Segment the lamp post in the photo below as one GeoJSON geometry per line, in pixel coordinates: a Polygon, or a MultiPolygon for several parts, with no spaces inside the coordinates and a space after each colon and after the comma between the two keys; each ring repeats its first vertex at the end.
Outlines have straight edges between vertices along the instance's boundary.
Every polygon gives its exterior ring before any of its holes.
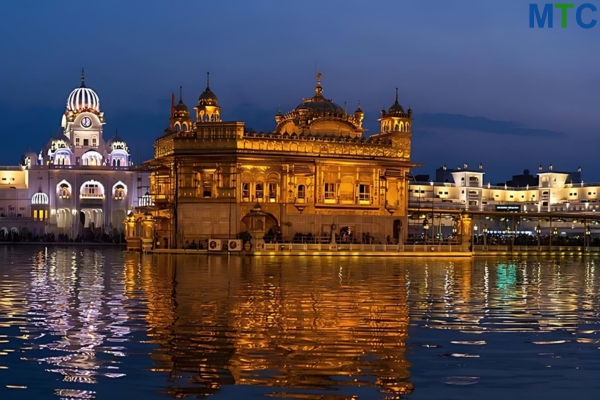
{"type": "Polygon", "coordinates": [[[540,238],[541,232],[541,227],[539,223],[538,224],[535,228],[536,235],[537,237],[538,251],[542,250],[541,249],[541,236],[540,238]]]}
{"type": "Polygon", "coordinates": [[[487,233],[488,231],[487,226],[488,225],[484,224],[482,229],[483,237],[483,241],[484,251],[487,251],[487,233]]]}
{"type": "Polygon", "coordinates": [[[584,252],[587,252],[590,245],[591,233],[589,225],[586,225],[584,239],[584,252]]]}
{"type": "Polygon", "coordinates": [[[474,232],[474,243],[477,244],[478,244],[477,236],[478,226],[475,224],[473,228],[474,232]]]}
{"type": "Polygon", "coordinates": [[[435,234],[434,214],[434,210],[435,192],[435,186],[433,181],[430,181],[430,185],[432,186],[432,200],[431,209],[432,213],[431,216],[432,236],[432,245],[436,244],[435,243],[435,239],[436,233],[435,234]]]}
{"type": "Polygon", "coordinates": [[[426,249],[427,244],[427,240],[428,234],[427,234],[429,227],[429,223],[426,217],[423,222],[424,236],[424,249],[426,249]]]}

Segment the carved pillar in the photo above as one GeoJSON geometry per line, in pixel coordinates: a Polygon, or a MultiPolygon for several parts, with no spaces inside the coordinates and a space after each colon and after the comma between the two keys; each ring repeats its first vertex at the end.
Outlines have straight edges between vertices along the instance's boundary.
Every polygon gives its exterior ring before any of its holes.
{"type": "Polygon", "coordinates": [[[152,250],[154,242],[155,221],[152,215],[146,212],[142,220],[142,251],[147,252],[145,251],[152,250]]]}
{"type": "Polygon", "coordinates": [[[135,217],[132,212],[130,212],[125,221],[126,229],[126,239],[127,239],[135,237],[135,217]]]}

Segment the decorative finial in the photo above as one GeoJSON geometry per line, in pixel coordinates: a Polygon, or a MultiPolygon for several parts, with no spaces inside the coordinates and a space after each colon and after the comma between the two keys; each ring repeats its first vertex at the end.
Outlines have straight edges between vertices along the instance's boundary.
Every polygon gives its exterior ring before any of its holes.
{"type": "Polygon", "coordinates": [[[322,75],[321,73],[317,73],[316,75],[317,81],[317,86],[320,86],[321,85],[321,81],[322,75]]]}
{"type": "Polygon", "coordinates": [[[82,83],[84,83],[84,68],[82,68],[82,72],[81,79],[82,83]]]}
{"type": "Polygon", "coordinates": [[[207,85],[206,85],[208,90],[209,86],[209,72],[207,72],[207,80],[206,78],[207,85]]]}
{"type": "Polygon", "coordinates": [[[361,104],[359,99],[358,101],[358,109],[362,108],[361,107],[361,104]]]}
{"type": "Polygon", "coordinates": [[[398,88],[396,88],[395,101],[398,102],[398,88]]]}
{"type": "Polygon", "coordinates": [[[281,107],[279,103],[278,106],[278,114],[281,114],[281,107]]]}
{"type": "Polygon", "coordinates": [[[180,102],[182,102],[182,86],[180,86],[180,102]]]}
{"type": "Polygon", "coordinates": [[[347,104],[345,100],[344,103],[344,113],[347,113],[347,104]]]}

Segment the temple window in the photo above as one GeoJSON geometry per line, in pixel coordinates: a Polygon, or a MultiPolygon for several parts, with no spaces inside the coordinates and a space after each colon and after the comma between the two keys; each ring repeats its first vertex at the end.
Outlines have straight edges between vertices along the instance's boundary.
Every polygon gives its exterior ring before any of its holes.
{"type": "Polygon", "coordinates": [[[324,192],[325,195],[325,199],[335,199],[336,194],[335,193],[335,183],[325,183],[324,192]]]}
{"type": "Polygon", "coordinates": [[[65,183],[61,183],[63,184],[60,184],[58,192],[59,192],[59,198],[63,199],[67,199],[70,198],[70,187],[65,183]]]}
{"type": "Polygon", "coordinates": [[[304,185],[299,185],[297,189],[297,198],[300,200],[304,200],[306,196],[306,192],[305,187],[304,185]]]}
{"type": "Polygon", "coordinates": [[[82,185],[80,192],[80,197],[85,198],[83,197],[92,198],[104,198],[104,189],[99,183],[92,181],[88,181],[82,185]]]}
{"type": "Polygon", "coordinates": [[[245,182],[246,183],[242,183],[242,197],[247,199],[248,198],[250,197],[250,184],[245,182]]]}
{"type": "Polygon", "coordinates": [[[212,196],[212,185],[209,183],[204,183],[203,188],[203,197],[206,198],[211,198],[212,196]]]}
{"type": "Polygon", "coordinates": [[[362,202],[370,202],[370,185],[363,184],[359,184],[359,201],[362,202]]]}
{"type": "Polygon", "coordinates": [[[83,139],[83,145],[85,146],[89,146],[89,139],[83,139]]]}
{"type": "Polygon", "coordinates": [[[269,183],[269,201],[271,202],[275,202],[277,197],[277,184],[275,183],[269,183]]]}
{"type": "Polygon", "coordinates": [[[123,185],[119,184],[115,186],[114,193],[114,199],[117,200],[123,199],[125,196],[125,188],[123,185]]]}
{"type": "Polygon", "coordinates": [[[256,199],[263,199],[264,195],[264,185],[261,183],[257,183],[255,186],[255,195],[256,199]]]}

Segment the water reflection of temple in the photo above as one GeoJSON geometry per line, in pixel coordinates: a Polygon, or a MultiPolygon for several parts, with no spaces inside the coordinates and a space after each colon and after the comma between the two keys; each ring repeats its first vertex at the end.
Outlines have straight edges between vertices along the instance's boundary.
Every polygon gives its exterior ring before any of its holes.
{"type": "Polygon", "coordinates": [[[370,386],[390,395],[412,391],[405,352],[408,322],[406,271],[402,265],[389,263],[376,269],[364,269],[351,262],[346,268],[328,258],[295,259],[293,265],[284,265],[264,259],[214,257],[206,258],[166,256],[142,256],[141,277],[148,301],[148,333],[159,346],[152,355],[155,370],[169,373],[169,393],[177,398],[186,394],[207,395],[228,384],[252,385],[278,388],[277,392],[304,390],[303,396],[322,398],[330,389],[344,387],[345,394],[350,394],[360,386],[370,386]]]}
{"type": "Polygon", "coordinates": [[[96,383],[98,375],[113,377],[122,376],[113,357],[124,356],[123,348],[117,343],[131,332],[124,324],[129,319],[124,303],[124,289],[122,268],[113,268],[105,263],[101,251],[95,251],[64,248],[54,248],[51,252],[36,253],[27,292],[29,341],[27,345],[29,350],[52,350],[51,356],[39,358],[34,361],[49,365],[47,371],[60,374],[65,382],[96,383]],[[98,357],[98,353],[103,353],[103,357],[98,357]]]}

